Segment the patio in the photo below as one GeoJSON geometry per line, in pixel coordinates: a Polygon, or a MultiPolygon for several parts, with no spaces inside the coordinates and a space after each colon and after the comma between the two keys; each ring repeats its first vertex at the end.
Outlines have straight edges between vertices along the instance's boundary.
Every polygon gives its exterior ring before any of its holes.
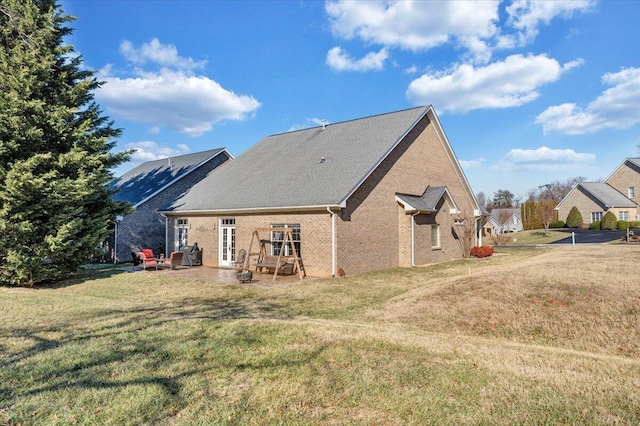
{"type": "Polygon", "coordinates": [[[253,271],[253,277],[251,282],[241,283],[237,280],[234,269],[208,267],[206,266],[197,266],[191,267],[187,266],[179,267],[174,270],[168,268],[164,268],[156,270],[154,268],[143,270],[141,266],[134,267],[130,266],[119,268],[130,272],[166,275],[170,277],[198,280],[226,285],[239,285],[247,287],[260,288],[268,288],[299,283],[318,278],[308,276],[301,280],[298,275],[278,275],[275,281],[273,279],[273,274],[253,271]]]}

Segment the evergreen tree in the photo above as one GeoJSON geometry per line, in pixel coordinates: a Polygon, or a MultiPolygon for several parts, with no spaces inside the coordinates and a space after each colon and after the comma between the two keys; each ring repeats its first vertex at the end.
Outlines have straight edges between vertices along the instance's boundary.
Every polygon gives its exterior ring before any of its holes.
{"type": "Polygon", "coordinates": [[[96,249],[109,233],[115,216],[125,212],[127,206],[112,201],[108,185],[113,178],[112,169],[128,159],[129,152],[111,153],[121,130],[113,127],[113,122],[103,115],[95,102],[93,93],[100,85],[93,72],[82,69],[82,59],[63,39],[73,31],[65,24],[75,18],[64,15],[56,0],[0,0],[0,236],[0,284],[25,285],[56,278],[74,271],[96,253],[96,249]]]}
{"type": "Polygon", "coordinates": [[[600,228],[603,229],[609,230],[613,230],[617,229],[617,223],[618,221],[616,216],[613,212],[609,211],[604,215],[602,219],[600,228]]]}
{"type": "Polygon", "coordinates": [[[581,214],[576,206],[573,206],[568,215],[566,221],[566,226],[570,228],[576,228],[579,226],[583,223],[583,219],[581,215],[581,214]]]}

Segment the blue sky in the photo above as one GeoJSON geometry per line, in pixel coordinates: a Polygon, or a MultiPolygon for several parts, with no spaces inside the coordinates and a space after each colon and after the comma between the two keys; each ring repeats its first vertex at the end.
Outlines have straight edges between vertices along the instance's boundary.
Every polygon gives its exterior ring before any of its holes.
{"type": "Polygon", "coordinates": [[[538,186],[582,175],[591,181],[603,180],[627,157],[640,156],[640,1],[399,1],[159,1],[61,0],[64,12],[77,16],[69,42],[105,83],[95,94],[102,109],[123,131],[117,149],[138,148],[131,162],[116,170],[116,176],[144,161],[226,146],[236,156],[267,135],[319,125],[322,119],[332,123],[423,105],[433,105],[474,192],[484,192],[489,199],[501,188],[523,197],[538,186]]]}

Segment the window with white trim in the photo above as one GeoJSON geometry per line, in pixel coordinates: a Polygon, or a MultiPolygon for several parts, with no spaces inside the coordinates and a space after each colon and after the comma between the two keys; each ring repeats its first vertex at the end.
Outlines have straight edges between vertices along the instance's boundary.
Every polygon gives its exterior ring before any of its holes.
{"type": "Polygon", "coordinates": [[[619,220],[629,221],[629,211],[619,211],[619,220]]]}
{"type": "Polygon", "coordinates": [[[598,221],[601,221],[603,216],[603,212],[601,211],[597,212],[591,212],[591,223],[598,221]]]}
{"type": "Polygon", "coordinates": [[[187,245],[188,239],[188,219],[184,218],[179,218],[177,224],[177,231],[178,239],[177,237],[178,245],[178,249],[182,248],[182,247],[187,245]]]}
{"type": "Polygon", "coordinates": [[[635,187],[631,186],[632,187],[628,187],[628,198],[633,199],[635,196],[635,187]]]}
{"type": "MultiPolygon", "coordinates": [[[[290,228],[294,245],[298,256],[301,257],[301,237],[300,224],[272,224],[271,228],[290,228]]],[[[284,232],[278,231],[271,231],[271,245],[272,255],[279,255],[284,239],[284,232]]],[[[293,251],[291,245],[291,241],[287,241],[284,251],[284,256],[293,256],[293,251]]]]}
{"type": "Polygon", "coordinates": [[[432,225],[431,226],[431,245],[432,249],[436,249],[440,248],[440,237],[439,226],[438,224],[434,224],[432,225]]]}

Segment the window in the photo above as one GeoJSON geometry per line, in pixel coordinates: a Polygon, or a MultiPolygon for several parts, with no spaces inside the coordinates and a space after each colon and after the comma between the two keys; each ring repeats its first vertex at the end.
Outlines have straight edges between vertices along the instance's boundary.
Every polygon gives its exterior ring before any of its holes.
{"type": "Polygon", "coordinates": [[[629,221],[629,211],[620,211],[619,214],[619,220],[629,221]]]}
{"type": "Polygon", "coordinates": [[[591,212],[591,223],[598,221],[601,221],[603,216],[603,212],[599,211],[601,212],[591,212]]]}
{"type": "Polygon", "coordinates": [[[435,249],[440,248],[440,242],[439,225],[435,224],[431,226],[431,243],[432,249],[435,249]]]}
{"type": "Polygon", "coordinates": [[[187,245],[188,239],[188,221],[186,218],[178,219],[177,231],[178,239],[177,238],[178,245],[178,249],[182,248],[182,247],[187,245]]]}
{"type": "MultiPolygon", "coordinates": [[[[292,232],[292,237],[298,257],[301,257],[301,239],[300,224],[272,224],[271,228],[290,228],[292,232]]],[[[284,232],[271,231],[271,237],[272,255],[279,255],[284,239],[284,232]]],[[[293,251],[291,247],[291,242],[288,241],[284,250],[284,256],[293,256],[293,251]]]]}
{"type": "Polygon", "coordinates": [[[635,187],[628,187],[628,198],[633,199],[635,196],[635,187]]]}

